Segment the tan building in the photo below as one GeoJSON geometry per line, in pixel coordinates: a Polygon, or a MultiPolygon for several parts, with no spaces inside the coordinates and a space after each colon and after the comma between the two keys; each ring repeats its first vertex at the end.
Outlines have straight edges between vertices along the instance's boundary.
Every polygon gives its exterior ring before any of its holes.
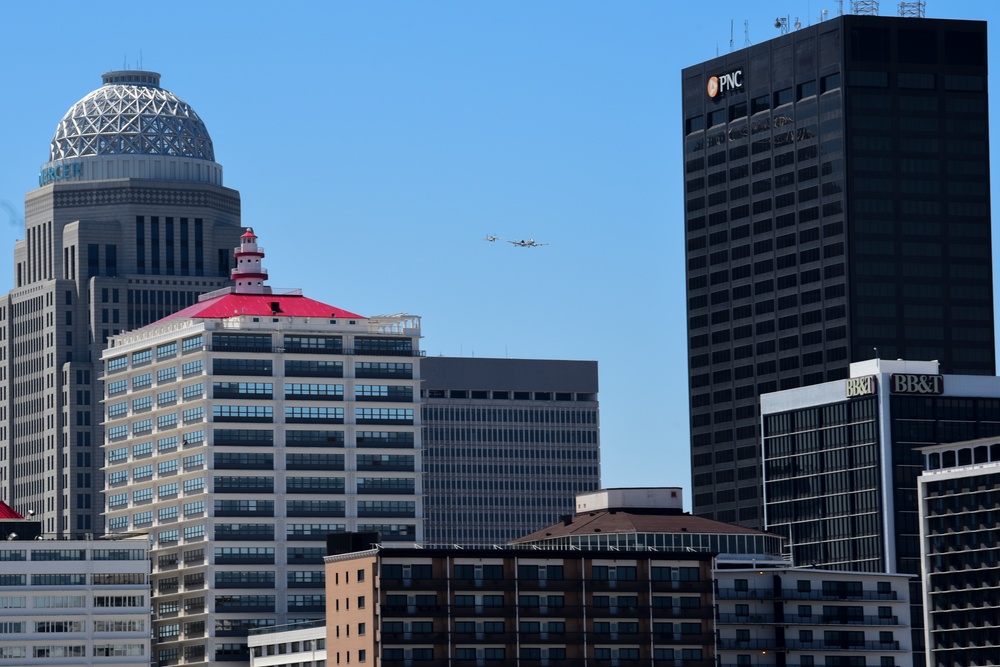
{"type": "Polygon", "coordinates": [[[680,659],[686,667],[708,667],[714,664],[712,574],[712,554],[705,552],[614,552],[512,548],[505,550],[385,548],[375,547],[326,557],[327,602],[327,664],[448,664],[455,667],[506,664],[675,665],[680,659]]]}

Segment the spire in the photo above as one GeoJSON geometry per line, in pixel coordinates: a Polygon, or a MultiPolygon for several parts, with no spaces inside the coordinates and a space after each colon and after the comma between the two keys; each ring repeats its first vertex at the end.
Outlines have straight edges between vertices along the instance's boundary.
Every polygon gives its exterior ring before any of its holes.
{"type": "Polygon", "coordinates": [[[242,294],[264,294],[268,291],[264,284],[267,279],[267,271],[262,266],[264,251],[257,243],[257,237],[251,228],[247,228],[246,232],[241,237],[241,245],[233,251],[237,266],[231,271],[231,278],[235,284],[235,293],[242,294]]]}

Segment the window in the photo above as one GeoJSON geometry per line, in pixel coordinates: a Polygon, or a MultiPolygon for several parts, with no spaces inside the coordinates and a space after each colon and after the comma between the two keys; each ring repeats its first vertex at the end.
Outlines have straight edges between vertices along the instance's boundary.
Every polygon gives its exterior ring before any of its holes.
{"type": "Polygon", "coordinates": [[[204,383],[198,383],[183,387],[182,394],[185,401],[200,397],[204,394],[204,383]]]}

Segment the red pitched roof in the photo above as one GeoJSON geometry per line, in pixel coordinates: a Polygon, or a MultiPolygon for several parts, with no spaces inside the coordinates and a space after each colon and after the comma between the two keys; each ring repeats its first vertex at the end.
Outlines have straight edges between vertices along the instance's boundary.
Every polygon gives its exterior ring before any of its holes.
{"type": "Polygon", "coordinates": [[[0,501],[0,519],[24,519],[24,517],[4,503],[5,502],[0,501]]]}
{"type": "Polygon", "coordinates": [[[230,293],[192,305],[160,320],[161,322],[175,319],[204,318],[222,319],[238,315],[290,317],[342,318],[367,319],[363,316],[299,295],[250,294],[230,293]],[[271,308],[276,303],[277,309],[271,308]]]}

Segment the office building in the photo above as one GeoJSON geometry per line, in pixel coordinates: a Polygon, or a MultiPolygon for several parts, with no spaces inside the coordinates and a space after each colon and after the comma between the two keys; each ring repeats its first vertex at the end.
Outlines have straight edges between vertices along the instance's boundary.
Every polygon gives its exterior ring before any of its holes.
{"type": "MultiPolygon", "coordinates": [[[[374,535],[333,535],[327,559],[327,664],[382,660],[382,664],[435,663],[458,665],[507,664],[534,665],[743,665],[806,664],[858,664],[867,657],[903,667],[910,665],[906,576],[797,569],[775,554],[782,545],[779,537],[682,513],[679,488],[607,489],[577,496],[577,511],[556,524],[501,548],[401,548],[378,544],[374,535]],[[760,547],[772,553],[744,551],[760,547]],[[733,550],[720,556],[720,547],[733,550]]],[[[261,642],[291,642],[289,635],[261,642]]]]}
{"type": "Polygon", "coordinates": [[[25,513],[31,509],[47,534],[102,534],[101,417],[100,355],[106,341],[114,332],[143,326],[195,302],[197,294],[228,285],[231,251],[240,236],[240,193],[223,186],[222,170],[205,124],[191,106],[160,86],[160,74],[143,71],[116,71],[103,75],[103,85],[73,105],[59,123],[52,139],[48,160],[39,171],[39,187],[25,195],[25,233],[14,247],[14,288],[0,299],[0,499],[25,513]]]}
{"type": "Polygon", "coordinates": [[[419,318],[405,315],[365,317],[307,298],[298,290],[278,293],[265,285],[264,253],[252,231],[246,231],[236,252],[232,287],[203,295],[195,304],[148,326],[112,337],[105,352],[106,518],[110,534],[148,533],[152,539],[155,658],[162,664],[249,663],[248,630],[322,616],[325,611],[323,569],[327,534],[348,531],[378,531],[385,542],[417,543],[423,540],[419,383],[421,355],[419,318]]]}
{"type": "Polygon", "coordinates": [[[920,510],[923,594],[927,664],[933,667],[971,667],[996,663],[1000,654],[1000,637],[997,630],[1000,617],[1000,598],[997,593],[1000,568],[1000,438],[993,438],[924,447],[925,469],[918,479],[920,510]]]}
{"type": "Polygon", "coordinates": [[[0,501],[0,601],[0,665],[114,665],[124,667],[147,667],[150,663],[150,615],[148,539],[98,540],[71,540],[41,533],[41,522],[24,518],[0,501]]]}
{"type": "Polygon", "coordinates": [[[789,556],[796,565],[862,572],[911,574],[913,645],[919,655],[923,650],[922,594],[920,583],[920,529],[917,481],[925,463],[920,447],[1000,435],[1000,378],[975,375],[941,375],[939,362],[870,360],[851,364],[850,378],[761,396],[766,529],[787,539],[789,556]]]}
{"type": "Polygon", "coordinates": [[[515,548],[383,548],[371,547],[327,556],[327,664],[448,664],[457,667],[509,664],[536,667],[544,665],[683,665],[687,667],[715,666],[712,615],[711,553],[681,552],[574,550],[515,548]]]}
{"type": "Polygon", "coordinates": [[[683,127],[693,513],[757,528],[763,526],[758,398],[761,394],[847,378],[850,363],[874,358],[937,359],[946,374],[995,376],[995,360],[988,149],[987,34],[984,22],[845,15],[683,69],[683,127]]]}
{"type": "Polygon", "coordinates": [[[250,652],[250,667],[326,667],[326,628],[325,619],[299,622],[278,626],[251,630],[248,640],[250,652]]]}
{"type": "Polygon", "coordinates": [[[327,664],[380,658],[383,665],[425,661],[455,665],[500,664],[682,665],[704,667],[714,665],[711,562],[718,548],[780,551],[781,539],[759,531],[683,514],[680,489],[672,488],[602,489],[576,496],[576,513],[565,515],[558,523],[504,546],[397,548],[368,533],[331,536],[327,567],[327,664]]]}
{"type": "Polygon", "coordinates": [[[555,522],[562,515],[573,511],[573,495],[600,488],[600,458],[597,361],[586,361],[429,357],[422,361],[423,431],[427,544],[437,545],[479,545],[502,544],[555,522]]]}
{"type": "Polygon", "coordinates": [[[912,667],[912,656],[907,575],[827,571],[810,568],[791,568],[786,561],[749,556],[721,556],[716,559],[713,574],[715,586],[717,657],[719,665],[770,665],[827,666],[870,665],[912,667]]]}

